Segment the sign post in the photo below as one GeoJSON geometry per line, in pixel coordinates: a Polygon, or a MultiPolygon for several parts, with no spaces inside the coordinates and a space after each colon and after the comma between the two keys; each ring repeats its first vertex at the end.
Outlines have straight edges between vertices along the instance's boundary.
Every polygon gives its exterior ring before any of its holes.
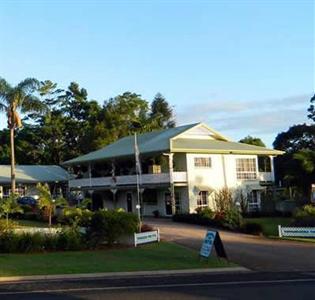
{"type": "Polygon", "coordinates": [[[220,237],[219,232],[215,231],[207,231],[206,235],[201,248],[200,251],[200,257],[208,258],[211,254],[214,245],[218,258],[219,257],[227,258],[227,257],[222,241],[220,237]]]}

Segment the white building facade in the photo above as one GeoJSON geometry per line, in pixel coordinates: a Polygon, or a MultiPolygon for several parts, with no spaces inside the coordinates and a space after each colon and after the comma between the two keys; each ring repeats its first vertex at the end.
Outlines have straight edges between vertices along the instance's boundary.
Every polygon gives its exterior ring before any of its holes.
{"type": "Polygon", "coordinates": [[[215,206],[213,198],[215,192],[227,187],[234,193],[239,190],[246,195],[249,210],[259,210],[261,195],[268,186],[274,185],[274,177],[273,158],[283,152],[271,149],[233,142],[203,123],[198,123],[140,135],[138,141],[142,171],[140,182],[140,201],[137,195],[137,177],[135,170],[134,137],[126,137],[104,148],[66,162],[63,164],[77,174],[75,179],[69,181],[70,190],[84,192],[88,195],[92,196],[94,209],[103,208],[122,208],[130,212],[136,212],[138,201],[140,202],[143,215],[157,214],[163,216],[170,216],[174,213],[194,213],[197,208],[209,207],[215,210],[215,206]],[[176,206],[172,207],[172,198],[176,206]]]}

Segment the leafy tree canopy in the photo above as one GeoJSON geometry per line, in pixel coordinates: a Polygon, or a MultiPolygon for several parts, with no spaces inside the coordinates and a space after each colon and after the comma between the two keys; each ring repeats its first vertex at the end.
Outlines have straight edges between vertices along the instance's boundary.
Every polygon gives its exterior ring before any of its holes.
{"type": "Polygon", "coordinates": [[[250,136],[249,134],[248,136],[247,136],[239,141],[241,143],[243,143],[257,146],[266,147],[262,140],[259,138],[250,136]]]}

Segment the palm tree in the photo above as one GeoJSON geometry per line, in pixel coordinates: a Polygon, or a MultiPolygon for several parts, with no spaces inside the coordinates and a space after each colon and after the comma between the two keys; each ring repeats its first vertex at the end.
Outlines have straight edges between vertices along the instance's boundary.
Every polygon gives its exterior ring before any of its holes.
{"type": "Polygon", "coordinates": [[[44,184],[38,183],[36,187],[39,193],[39,200],[38,204],[41,209],[45,209],[48,214],[48,218],[49,226],[50,228],[52,224],[52,217],[54,213],[54,211],[57,206],[61,206],[64,207],[68,205],[67,201],[62,197],[56,198],[55,200],[51,194],[50,189],[48,184],[44,184]]]}
{"type": "Polygon", "coordinates": [[[11,86],[6,80],[0,77],[0,111],[7,113],[7,119],[8,127],[10,131],[10,142],[11,164],[11,190],[14,194],[16,189],[15,172],[15,157],[14,138],[16,129],[22,127],[22,123],[19,114],[19,112],[25,113],[43,111],[45,107],[43,103],[34,94],[34,93],[38,87],[39,82],[33,78],[28,78],[22,81],[15,86],[11,86]]]}

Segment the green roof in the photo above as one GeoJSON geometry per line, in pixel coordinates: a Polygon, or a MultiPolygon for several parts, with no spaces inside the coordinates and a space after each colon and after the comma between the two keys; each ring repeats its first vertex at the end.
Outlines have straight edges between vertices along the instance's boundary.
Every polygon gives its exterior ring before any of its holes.
{"type": "Polygon", "coordinates": [[[247,144],[228,141],[213,140],[199,139],[189,139],[179,138],[172,141],[172,145],[171,152],[184,152],[207,153],[232,154],[248,154],[280,155],[284,153],[281,151],[247,144]]]}
{"type": "MultiPolygon", "coordinates": [[[[49,182],[53,182],[68,181],[70,177],[67,171],[59,166],[53,165],[16,165],[16,183],[28,183],[49,182]]],[[[0,165],[0,184],[9,184],[11,180],[11,169],[10,165],[0,165]]]]}
{"type": "MultiPolygon", "coordinates": [[[[146,133],[138,135],[138,142],[139,150],[142,155],[147,154],[160,153],[165,151],[172,152],[187,152],[220,153],[251,154],[281,155],[284,152],[271,149],[239,143],[229,141],[218,133],[204,124],[196,123],[168,129],[146,133]],[[211,133],[215,135],[217,139],[212,140],[208,139],[199,139],[181,138],[179,135],[198,125],[206,127],[211,133]]],[[[63,165],[73,165],[125,157],[134,156],[134,136],[127,136],[99,150],[91,152],[85,155],[64,162],[63,165]]]]}
{"type": "MultiPolygon", "coordinates": [[[[141,154],[154,153],[165,151],[170,151],[170,139],[191,128],[197,125],[199,123],[196,123],[158,131],[155,131],[138,135],[137,139],[138,143],[139,150],[141,154]]],[[[65,165],[72,165],[82,163],[87,163],[93,161],[98,161],[105,160],[113,158],[122,157],[134,156],[134,136],[127,136],[99,150],[91,152],[87,154],[67,161],[62,164],[65,165]]]]}

